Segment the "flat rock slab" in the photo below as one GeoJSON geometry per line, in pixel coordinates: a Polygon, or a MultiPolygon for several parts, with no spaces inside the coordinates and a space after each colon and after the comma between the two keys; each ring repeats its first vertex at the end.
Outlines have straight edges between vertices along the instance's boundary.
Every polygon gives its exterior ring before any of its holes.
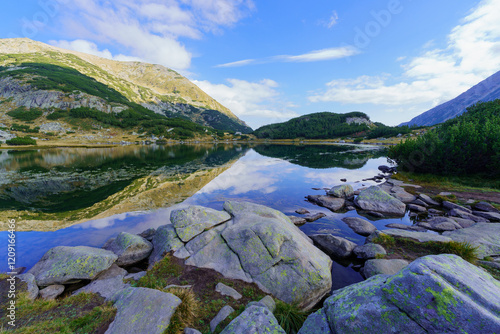
{"type": "Polygon", "coordinates": [[[338,210],[342,209],[345,203],[345,199],[331,196],[319,195],[315,195],[313,196],[311,195],[307,197],[309,201],[318,205],[326,208],[334,212],[338,211],[338,210]]]}
{"type": "Polygon", "coordinates": [[[385,249],[380,245],[372,243],[370,243],[360,246],[356,246],[353,251],[356,256],[362,259],[374,259],[379,255],[385,255],[387,254],[385,249]]]}
{"type": "Polygon", "coordinates": [[[419,193],[418,198],[423,201],[429,205],[436,206],[440,206],[440,203],[434,200],[429,196],[425,194],[420,194],[419,193]]]}
{"type": "Polygon", "coordinates": [[[430,229],[431,229],[438,232],[451,231],[458,230],[456,229],[461,229],[462,227],[459,223],[454,220],[450,218],[444,217],[435,217],[425,222],[430,225],[430,229]]]}
{"type": "Polygon", "coordinates": [[[221,224],[231,219],[231,217],[226,211],[218,211],[213,209],[200,206],[191,206],[185,209],[173,210],[171,213],[170,219],[176,231],[178,236],[183,242],[187,242],[203,232],[213,227],[221,224]]]}
{"type": "Polygon", "coordinates": [[[118,293],[113,297],[114,305],[117,309],[117,315],[105,333],[111,334],[135,333],[140,334],[162,334],[168,327],[172,316],[177,308],[181,303],[180,299],[174,295],[156,290],[144,288],[128,288],[118,293]]]}
{"type": "Polygon", "coordinates": [[[486,202],[480,202],[475,204],[474,203],[473,208],[476,210],[485,212],[489,212],[500,213],[500,210],[497,209],[490,204],[486,202]]]}
{"type": "Polygon", "coordinates": [[[227,305],[226,305],[219,311],[215,318],[213,318],[210,322],[210,331],[213,333],[216,329],[219,324],[235,311],[231,306],[227,305]]]}
{"type": "Polygon", "coordinates": [[[300,226],[303,225],[307,223],[307,220],[304,218],[299,217],[295,216],[288,216],[288,217],[294,225],[300,226]]]}
{"type": "Polygon", "coordinates": [[[472,213],[472,210],[463,206],[456,204],[452,202],[447,201],[443,201],[442,206],[449,210],[453,210],[454,209],[462,211],[469,213],[472,213]]]}
{"type": "Polygon", "coordinates": [[[234,289],[222,283],[218,283],[216,286],[215,291],[225,296],[229,296],[236,300],[238,300],[242,298],[242,295],[237,291],[234,289]]]}
{"type": "Polygon", "coordinates": [[[372,186],[367,189],[362,191],[355,200],[355,204],[362,209],[366,211],[372,211],[391,215],[400,216],[404,216],[406,209],[406,205],[401,201],[393,197],[386,192],[375,186],[372,186]]]}
{"type": "Polygon", "coordinates": [[[478,254],[481,259],[487,256],[493,256],[500,255],[500,224],[490,223],[477,223],[471,227],[459,230],[448,232],[444,232],[443,235],[450,238],[455,241],[462,242],[468,242],[478,247],[478,254]]]}
{"type": "Polygon", "coordinates": [[[308,318],[299,334],[321,333],[326,334],[379,333],[500,333],[500,283],[487,273],[455,255],[435,255],[418,259],[393,276],[377,275],[367,280],[336,291],[325,302],[323,308],[308,318]]]}
{"type": "Polygon", "coordinates": [[[49,300],[54,300],[63,293],[65,289],[65,285],[51,285],[39,291],[40,296],[42,299],[49,300]]]}
{"type": "Polygon", "coordinates": [[[382,274],[385,275],[393,275],[397,273],[409,264],[407,261],[398,259],[374,259],[366,261],[366,262],[362,270],[363,274],[367,279],[373,276],[382,274]]]}
{"type": "Polygon", "coordinates": [[[345,223],[356,233],[363,236],[368,236],[376,231],[376,227],[372,224],[366,220],[361,218],[355,217],[346,217],[341,219],[345,223]]]}
{"type": "Polygon", "coordinates": [[[248,333],[257,334],[287,334],[281,327],[271,311],[265,307],[254,306],[248,308],[229,324],[221,333],[222,334],[248,333]]]}
{"type": "Polygon", "coordinates": [[[409,225],[394,223],[389,223],[391,224],[386,224],[385,227],[387,227],[391,229],[399,229],[413,231],[421,232],[425,232],[426,230],[425,228],[418,226],[413,225],[409,225]]]}
{"type": "Polygon", "coordinates": [[[348,240],[347,239],[329,234],[317,234],[315,235],[311,235],[310,237],[314,242],[321,250],[330,256],[337,259],[343,259],[352,256],[354,248],[357,246],[355,243],[348,240]]]}
{"type": "Polygon", "coordinates": [[[398,229],[390,229],[382,231],[382,233],[395,237],[405,238],[409,238],[421,242],[427,242],[431,241],[442,242],[449,242],[453,240],[449,237],[425,232],[419,232],[409,231],[398,229]]]}
{"type": "Polygon", "coordinates": [[[472,211],[473,215],[481,217],[486,219],[492,222],[500,222],[500,213],[494,212],[472,211]]]}
{"type": "Polygon", "coordinates": [[[93,281],[89,284],[75,291],[73,294],[78,294],[83,292],[92,293],[96,293],[102,296],[107,300],[111,300],[114,295],[118,292],[131,286],[128,284],[124,284],[123,280],[127,274],[126,270],[119,268],[115,263],[111,268],[101,274],[93,281]]]}
{"type": "Polygon", "coordinates": [[[304,218],[306,222],[313,222],[327,216],[325,214],[321,212],[320,213],[312,214],[314,215],[309,215],[305,217],[304,218]]]}
{"type": "Polygon", "coordinates": [[[147,258],[150,254],[153,248],[152,244],[144,238],[138,235],[132,234],[125,232],[120,232],[117,237],[108,241],[102,248],[111,251],[117,255],[118,257],[116,264],[120,266],[127,266],[141,261],[147,258]]]}
{"type": "Polygon", "coordinates": [[[34,267],[29,270],[29,273],[33,274],[38,286],[47,286],[57,284],[68,284],[77,282],[81,280],[93,280],[97,275],[111,267],[118,257],[113,252],[97,248],[82,246],[74,247],[60,246],[51,249],[44,254],[40,261],[36,263],[34,267]]]}

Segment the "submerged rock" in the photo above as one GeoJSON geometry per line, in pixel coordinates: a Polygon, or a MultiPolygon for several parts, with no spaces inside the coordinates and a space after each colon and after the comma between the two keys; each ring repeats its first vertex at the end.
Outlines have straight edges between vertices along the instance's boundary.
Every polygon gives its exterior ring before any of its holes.
{"type": "Polygon", "coordinates": [[[68,284],[77,282],[81,280],[92,280],[99,274],[109,268],[118,258],[113,252],[97,248],[82,246],[74,247],[60,246],[48,250],[37,264],[27,272],[34,275],[38,286],[47,286],[57,284],[68,284]]]}
{"type": "Polygon", "coordinates": [[[313,315],[309,316],[299,334],[323,333],[327,334],[374,333],[500,333],[500,283],[487,273],[455,255],[438,255],[420,258],[409,265],[394,276],[378,275],[367,280],[336,291],[325,302],[323,308],[313,315]]]}
{"type": "Polygon", "coordinates": [[[393,197],[378,187],[374,186],[362,191],[359,196],[355,200],[355,204],[364,210],[369,211],[373,211],[393,215],[400,216],[404,216],[406,208],[405,204],[399,200],[393,197]]]}

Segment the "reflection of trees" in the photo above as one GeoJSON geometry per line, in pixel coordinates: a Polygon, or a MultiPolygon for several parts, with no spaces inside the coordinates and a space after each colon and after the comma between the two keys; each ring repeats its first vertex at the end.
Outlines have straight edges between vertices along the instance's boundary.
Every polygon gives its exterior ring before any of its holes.
{"type": "Polygon", "coordinates": [[[265,156],[282,159],[301,166],[318,169],[322,169],[338,167],[348,169],[358,169],[363,167],[368,160],[385,156],[385,151],[376,149],[367,149],[363,150],[356,146],[328,145],[260,145],[253,148],[258,153],[265,156]]]}
{"type": "Polygon", "coordinates": [[[170,177],[193,173],[199,170],[221,166],[241,156],[246,150],[240,147],[220,145],[176,145],[174,146],[132,146],[109,148],[95,148],[91,149],[79,148],[31,151],[10,151],[8,158],[3,160],[0,175],[4,180],[0,186],[0,209],[14,209],[19,210],[32,209],[45,212],[61,212],[89,207],[124,189],[138,179],[150,175],[170,177]]]}

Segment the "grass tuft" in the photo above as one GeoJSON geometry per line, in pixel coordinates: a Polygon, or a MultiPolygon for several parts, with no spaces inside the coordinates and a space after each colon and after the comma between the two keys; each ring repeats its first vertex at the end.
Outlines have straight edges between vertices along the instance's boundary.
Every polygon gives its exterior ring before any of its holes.
{"type": "Polygon", "coordinates": [[[288,334],[296,334],[300,329],[305,321],[307,317],[307,313],[301,310],[297,305],[293,304],[288,304],[278,300],[276,302],[276,308],[274,314],[279,324],[284,330],[288,334]]]}
{"type": "Polygon", "coordinates": [[[168,254],[161,260],[154,265],[152,269],[147,272],[147,274],[138,281],[136,286],[141,287],[155,289],[161,289],[165,288],[168,284],[170,278],[179,276],[182,272],[182,267],[172,261],[171,255],[168,254]]]}
{"type": "Polygon", "coordinates": [[[170,288],[162,291],[170,293],[176,296],[181,299],[181,303],[176,310],[171,320],[169,327],[165,330],[164,334],[182,334],[184,328],[191,327],[195,324],[195,320],[198,316],[199,304],[195,294],[191,289],[175,288],[170,288]]]}

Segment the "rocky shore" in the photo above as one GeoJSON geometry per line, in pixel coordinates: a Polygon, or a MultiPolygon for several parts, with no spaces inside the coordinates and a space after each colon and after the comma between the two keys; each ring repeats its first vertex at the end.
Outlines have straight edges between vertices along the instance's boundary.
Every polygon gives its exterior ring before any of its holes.
{"type": "MultiPolygon", "coordinates": [[[[150,270],[168,254],[187,266],[213,270],[232,280],[255,284],[267,297],[252,301],[232,320],[235,310],[229,306],[222,307],[210,325],[212,332],[223,320],[228,323],[222,333],[285,333],[274,313],[276,300],[297,306],[304,311],[317,310],[308,317],[299,333],[500,333],[500,282],[484,269],[454,254],[437,254],[420,257],[413,261],[389,257],[387,248],[381,240],[404,240],[425,246],[430,242],[434,244],[465,243],[475,249],[480,266],[500,269],[500,212],[488,203],[477,201],[466,207],[446,200],[438,201],[423,193],[418,193],[418,186],[410,185],[390,178],[391,171],[386,170],[386,182],[356,191],[348,184],[333,187],[324,195],[307,197],[310,201],[334,211],[356,210],[370,217],[402,217],[408,212],[419,218],[413,225],[389,224],[389,229],[380,231],[367,219],[350,217],[342,219],[355,233],[367,237],[364,245],[358,245],[346,239],[330,234],[318,234],[308,237],[283,213],[261,205],[243,202],[225,201],[222,211],[196,206],[172,211],[170,220],[160,227],[135,235],[124,232],[106,242],[101,249],[86,247],[56,247],[48,251],[37,264],[26,273],[16,277],[25,284],[30,298],[54,299],[69,291],[73,294],[85,292],[98,294],[114,305],[118,312],[105,333],[164,333],[183,302],[173,293],[136,286],[134,282],[147,275],[147,271],[129,270],[142,266],[150,270]],[[354,258],[365,260],[361,271],[367,280],[332,292],[332,259],[354,258]],[[403,188],[413,186],[417,191],[414,195],[403,188]]],[[[242,292],[220,283],[216,286],[217,293],[240,298],[242,292]]],[[[198,333],[195,329],[185,328],[184,333],[198,333]]]]}

